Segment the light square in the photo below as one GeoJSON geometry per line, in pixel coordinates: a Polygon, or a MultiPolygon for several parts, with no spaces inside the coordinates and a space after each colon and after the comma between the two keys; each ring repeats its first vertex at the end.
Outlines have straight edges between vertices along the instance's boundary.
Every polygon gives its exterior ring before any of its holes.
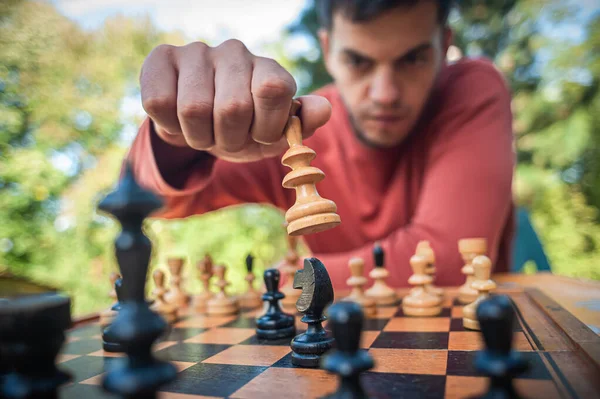
{"type": "Polygon", "coordinates": [[[396,312],[398,311],[398,307],[377,307],[377,311],[375,315],[369,317],[371,318],[384,319],[393,317],[396,312]]]}
{"type": "Polygon", "coordinates": [[[397,332],[448,332],[450,329],[450,319],[443,317],[397,317],[390,320],[384,329],[384,331],[397,332]]]}
{"type": "Polygon", "coordinates": [[[291,350],[289,346],[271,346],[249,345],[241,345],[231,347],[203,361],[202,363],[225,364],[236,365],[259,366],[270,366],[288,354],[291,350]]]}
{"type": "Polygon", "coordinates": [[[451,317],[454,318],[462,318],[463,316],[463,311],[462,313],[463,307],[461,306],[456,306],[451,308],[451,317]]]}
{"type": "Polygon", "coordinates": [[[446,350],[422,350],[400,349],[385,349],[373,348],[368,351],[373,356],[375,363],[375,368],[371,371],[403,374],[445,375],[448,354],[446,350]]]}
{"type": "Polygon", "coordinates": [[[236,314],[231,316],[203,316],[193,317],[177,322],[173,327],[180,328],[208,328],[217,327],[227,323],[236,319],[236,314]]]}
{"type": "MultiPolygon", "coordinates": [[[[450,376],[446,376],[445,399],[459,399],[484,394],[488,386],[488,379],[484,377],[450,376]]],[[[514,384],[515,388],[520,394],[525,395],[529,398],[534,399],[558,398],[560,396],[553,381],[549,380],[515,379],[514,384]]]]}
{"type": "MultiPolygon", "coordinates": [[[[476,331],[450,331],[449,336],[448,349],[456,351],[474,351],[483,350],[485,346],[481,333],[476,331]]],[[[523,332],[515,332],[513,336],[513,349],[519,351],[532,351],[533,349],[523,332]]]]}
{"type": "Polygon", "coordinates": [[[215,328],[199,334],[184,341],[184,342],[189,343],[221,344],[237,344],[249,338],[255,334],[255,329],[237,328],[215,328]]]}
{"type": "Polygon", "coordinates": [[[366,349],[370,348],[370,347],[380,333],[379,331],[363,331],[361,335],[361,343],[360,347],[366,349]]]}

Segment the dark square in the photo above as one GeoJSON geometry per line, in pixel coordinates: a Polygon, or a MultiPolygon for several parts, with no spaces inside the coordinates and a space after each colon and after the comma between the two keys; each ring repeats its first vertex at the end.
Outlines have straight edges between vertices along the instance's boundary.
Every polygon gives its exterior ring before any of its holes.
{"type": "Polygon", "coordinates": [[[389,321],[391,319],[383,319],[369,318],[364,320],[363,325],[363,330],[366,331],[382,331],[389,321]]]}
{"type": "MultiPolygon", "coordinates": [[[[461,318],[452,318],[450,324],[450,331],[475,331],[464,328],[463,323],[463,319],[461,318]]],[[[521,326],[519,322],[519,320],[515,320],[515,322],[513,326],[513,331],[516,332],[521,332],[523,331],[521,326]]]]}
{"type": "MultiPolygon", "coordinates": [[[[448,356],[447,371],[447,375],[468,376],[483,376],[482,374],[475,370],[474,363],[476,355],[480,351],[449,351],[448,356]]],[[[519,378],[545,380],[550,380],[551,376],[544,364],[538,353],[534,352],[520,352],[529,365],[528,371],[517,377],[519,378]]]]}
{"type": "Polygon", "coordinates": [[[200,362],[230,347],[232,345],[212,344],[180,343],[174,345],[155,352],[156,357],[162,360],[171,361],[196,362],[200,362]]]}
{"type": "Polygon", "coordinates": [[[297,367],[292,364],[292,357],[291,357],[293,352],[291,352],[279,360],[274,364],[270,367],[285,368],[293,368],[297,367]]]}
{"type": "Polygon", "coordinates": [[[374,398],[440,398],[444,398],[446,377],[442,375],[399,374],[393,373],[384,373],[366,372],[361,377],[362,385],[370,396],[374,398]]]}
{"type": "Polygon", "coordinates": [[[97,356],[83,356],[62,363],[57,367],[71,374],[72,377],[71,382],[77,383],[98,375],[108,371],[124,360],[121,358],[113,358],[97,356]]]}
{"type": "Polygon", "coordinates": [[[104,390],[101,385],[75,384],[68,386],[64,387],[59,390],[59,398],[64,399],[118,399],[119,396],[109,393],[104,390]]]}
{"type": "Polygon", "coordinates": [[[102,330],[99,324],[89,324],[91,325],[86,325],[82,327],[76,328],[66,333],[67,337],[73,337],[88,338],[94,335],[102,334],[102,330]]]}
{"type": "Polygon", "coordinates": [[[228,328],[256,328],[256,325],[255,318],[251,317],[239,317],[234,320],[221,326],[221,327],[228,328]]]}
{"type": "MultiPolygon", "coordinates": [[[[261,339],[254,335],[253,336],[239,343],[239,345],[254,345],[277,346],[289,346],[293,337],[284,338],[273,340],[261,339]]],[[[297,330],[296,334],[299,332],[297,330]]]]}
{"type": "Polygon", "coordinates": [[[102,349],[102,339],[81,339],[81,340],[69,342],[64,345],[61,351],[62,354],[79,355],[83,355],[98,351],[102,349]]]}
{"type": "Polygon", "coordinates": [[[183,341],[187,339],[195,336],[207,330],[206,328],[170,328],[160,339],[160,341],[183,341]]]}
{"type": "Polygon", "coordinates": [[[231,395],[269,367],[213,364],[199,363],[188,368],[178,374],[178,379],[162,388],[161,391],[172,392],[195,395],[226,397],[231,395]]]}
{"type": "Polygon", "coordinates": [[[443,332],[381,332],[370,347],[373,348],[384,348],[407,349],[447,349],[448,345],[449,333],[443,332]]]}
{"type": "MultiPolygon", "coordinates": [[[[444,317],[449,318],[451,314],[451,308],[444,307],[440,313],[440,314],[436,316],[431,316],[434,317],[444,317]]],[[[411,317],[409,316],[405,316],[403,312],[401,305],[399,308],[398,306],[398,310],[396,313],[393,317],[411,317]]]]}

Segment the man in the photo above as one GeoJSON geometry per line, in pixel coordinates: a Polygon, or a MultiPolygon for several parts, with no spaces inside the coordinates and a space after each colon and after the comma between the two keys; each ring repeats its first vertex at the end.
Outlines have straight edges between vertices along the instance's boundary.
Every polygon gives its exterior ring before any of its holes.
{"type": "MultiPolygon", "coordinates": [[[[335,201],[343,224],[333,229],[304,237],[313,254],[324,262],[336,287],[344,286],[348,273],[347,261],[354,256],[364,257],[368,268],[372,267],[371,248],[378,240],[386,251],[390,285],[404,286],[411,273],[408,261],[419,240],[429,240],[437,256],[438,284],[461,284],[465,278],[460,274],[461,260],[456,240],[466,237],[487,237],[490,255],[498,270],[507,270],[512,226],[511,182],[514,160],[511,125],[510,96],[502,77],[487,60],[464,60],[448,66],[444,58],[453,36],[447,23],[449,0],[324,0],[319,3],[322,23],[319,37],[328,71],[336,82],[311,95],[300,97],[304,142],[318,154],[312,164],[328,175],[317,187],[323,197],[335,201]]],[[[140,76],[143,106],[150,117],[142,126],[129,155],[140,183],[161,194],[167,200],[163,217],[185,217],[244,202],[268,203],[285,210],[294,203],[295,193],[280,186],[288,170],[279,161],[287,146],[283,133],[297,85],[289,73],[273,60],[252,55],[240,41],[230,40],[214,48],[198,42],[181,47],[161,45],[149,53],[140,76]]]]}

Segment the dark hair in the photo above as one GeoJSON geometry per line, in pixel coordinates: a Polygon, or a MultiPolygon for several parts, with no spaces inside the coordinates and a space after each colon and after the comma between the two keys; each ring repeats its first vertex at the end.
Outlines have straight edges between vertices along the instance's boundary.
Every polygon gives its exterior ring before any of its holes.
{"type": "MultiPolygon", "coordinates": [[[[388,10],[398,7],[410,7],[423,0],[316,0],[317,12],[320,24],[324,28],[330,30],[332,26],[333,16],[334,13],[340,11],[353,22],[367,21],[376,17],[388,10]]],[[[443,25],[446,25],[448,17],[452,4],[452,0],[435,0],[438,4],[438,22],[443,25]]]]}

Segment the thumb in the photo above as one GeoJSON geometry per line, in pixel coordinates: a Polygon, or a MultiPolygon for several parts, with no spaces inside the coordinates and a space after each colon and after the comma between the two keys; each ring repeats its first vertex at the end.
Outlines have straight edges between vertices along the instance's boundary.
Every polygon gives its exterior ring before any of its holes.
{"type": "Polygon", "coordinates": [[[300,119],[302,123],[302,134],[304,138],[310,137],[314,133],[316,129],[322,126],[330,119],[332,112],[332,107],[330,102],[324,97],[316,95],[307,95],[305,96],[301,96],[296,99],[301,102],[300,115],[300,119]]]}

